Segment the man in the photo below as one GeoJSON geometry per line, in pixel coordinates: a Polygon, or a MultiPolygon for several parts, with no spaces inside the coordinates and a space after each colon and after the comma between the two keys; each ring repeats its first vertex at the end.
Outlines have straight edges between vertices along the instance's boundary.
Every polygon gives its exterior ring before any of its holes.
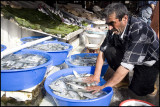
{"type": "Polygon", "coordinates": [[[151,16],[153,12],[153,11],[155,8],[157,1],[139,1],[138,4],[140,6],[137,6],[141,9],[139,9],[140,11],[139,10],[139,15],[138,15],[141,20],[145,22],[149,25],[151,24],[151,16]]]}
{"type": "Polygon", "coordinates": [[[156,80],[158,72],[159,72],[158,67],[159,69],[159,42],[157,37],[155,33],[151,28],[151,27],[144,22],[134,17],[128,15],[128,11],[126,7],[126,6],[121,3],[112,3],[106,7],[104,13],[106,16],[106,22],[109,26],[109,30],[107,35],[100,48],[100,51],[98,56],[97,59],[95,71],[93,75],[89,77],[85,78],[85,81],[90,83],[93,82],[97,82],[97,84],[100,80],[101,69],[105,59],[106,58],[110,66],[115,72],[111,78],[102,86],[97,86],[87,87],[88,92],[89,91],[94,91],[93,93],[97,92],[108,86],[113,87],[117,84],[122,80],[123,80],[128,73],[134,71],[133,77],[131,83],[129,87],[133,92],[140,96],[143,96],[152,93],[154,90],[154,84],[156,80]]]}

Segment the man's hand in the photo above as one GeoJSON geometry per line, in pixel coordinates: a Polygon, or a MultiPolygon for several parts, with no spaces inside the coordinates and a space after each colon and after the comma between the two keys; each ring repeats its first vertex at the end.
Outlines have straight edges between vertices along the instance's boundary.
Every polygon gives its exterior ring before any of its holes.
{"type": "Polygon", "coordinates": [[[96,82],[98,84],[100,81],[100,77],[94,76],[96,75],[92,75],[88,77],[84,77],[83,81],[85,81],[87,83],[91,83],[96,82]]]}
{"type": "Polygon", "coordinates": [[[96,93],[97,92],[98,92],[104,88],[106,87],[103,86],[89,86],[91,87],[87,87],[86,90],[89,91],[93,91],[92,94],[96,93]]]}
{"type": "Polygon", "coordinates": [[[155,9],[155,5],[153,4],[151,4],[152,11],[153,10],[155,9]]]}

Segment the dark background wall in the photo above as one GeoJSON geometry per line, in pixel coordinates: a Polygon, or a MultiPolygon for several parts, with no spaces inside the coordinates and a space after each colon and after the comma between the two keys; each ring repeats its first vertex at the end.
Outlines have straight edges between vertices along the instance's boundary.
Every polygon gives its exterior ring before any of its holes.
{"type": "Polygon", "coordinates": [[[83,5],[82,6],[84,9],[86,6],[86,10],[92,11],[93,6],[96,5],[97,5],[103,9],[104,8],[109,4],[115,2],[120,2],[126,5],[131,14],[136,15],[136,13],[138,13],[137,5],[138,1],[134,0],[128,1],[121,0],[123,1],[111,0],[71,0],[73,1],[67,0],[50,0],[46,1],[43,1],[46,3],[51,6],[53,6],[53,4],[57,2],[59,4],[65,4],[70,3],[83,5]]]}

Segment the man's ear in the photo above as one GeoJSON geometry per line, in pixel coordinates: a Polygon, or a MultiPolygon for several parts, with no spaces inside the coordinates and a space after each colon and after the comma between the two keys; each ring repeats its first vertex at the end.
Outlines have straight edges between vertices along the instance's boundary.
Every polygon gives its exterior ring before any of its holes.
{"type": "Polygon", "coordinates": [[[124,21],[128,21],[128,16],[127,15],[123,15],[125,16],[121,19],[124,21]]]}

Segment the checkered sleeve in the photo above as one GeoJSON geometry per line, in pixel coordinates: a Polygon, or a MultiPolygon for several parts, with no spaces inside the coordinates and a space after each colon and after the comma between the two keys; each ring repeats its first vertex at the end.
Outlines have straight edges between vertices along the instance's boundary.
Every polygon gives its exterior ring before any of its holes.
{"type": "Polygon", "coordinates": [[[147,52],[147,50],[151,41],[149,37],[146,35],[153,35],[151,31],[150,33],[147,26],[145,27],[144,25],[142,28],[142,23],[138,23],[138,22],[134,24],[133,24],[130,30],[131,32],[130,31],[130,36],[131,42],[129,44],[128,48],[126,50],[123,58],[122,61],[124,63],[135,65],[141,65],[146,56],[147,52]]]}

